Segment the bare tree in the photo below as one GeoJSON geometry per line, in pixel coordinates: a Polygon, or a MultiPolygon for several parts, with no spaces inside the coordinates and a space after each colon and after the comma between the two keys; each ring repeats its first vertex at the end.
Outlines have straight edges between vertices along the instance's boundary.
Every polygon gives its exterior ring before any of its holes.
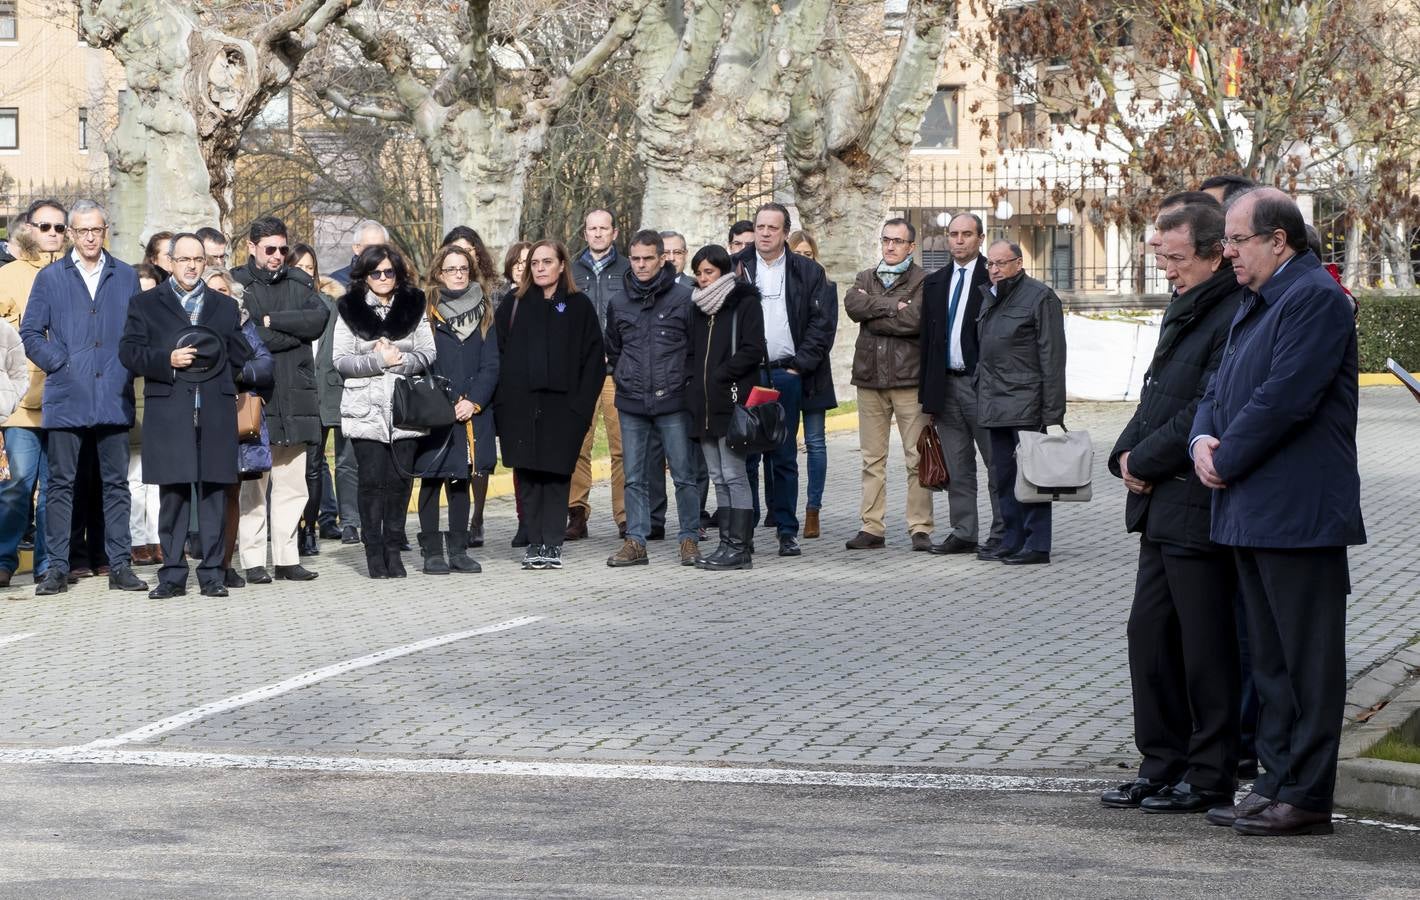
{"type": "Polygon", "coordinates": [[[519,39],[516,21],[495,32],[491,22],[492,0],[462,0],[451,5],[456,17],[412,37],[393,16],[400,12],[392,7],[383,25],[347,17],[341,23],[365,59],[382,67],[392,83],[383,95],[361,100],[347,95],[338,85],[327,84],[320,91],[331,103],[350,114],[412,125],[440,176],[445,224],[472,224],[495,251],[518,239],[528,172],[543,150],[549,127],[580,86],[596,73],[631,35],[645,8],[656,0],[609,0],[611,20],[599,22],[599,38],[587,51],[570,60],[535,58],[528,41],[519,39]],[[436,55],[438,62],[431,65],[420,54],[436,55]]]}
{"type": "Polygon", "coordinates": [[[110,49],[123,67],[129,90],[109,150],[112,177],[113,244],[122,255],[139,253],[142,235],[158,230],[230,224],[236,156],[244,129],[290,81],[322,31],[361,0],[293,0],[270,5],[263,3],[210,3],[199,7],[174,0],[78,0],[80,34],[89,45],[110,49]]]}
{"type": "Polygon", "coordinates": [[[911,0],[902,23],[893,64],[885,78],[873,79],[859,63],[873,43],[882,44],[881,3],[877,14],[866,17],[872,34],[865,47],[856,47],[849,29],[862,24],[862,3],[839,0],[828,28],[824,52],[819,54],[795,101],[784,151],[803,221],[816,233],[823,265],[835,280],[848,282],[856,271],[875,259],[877,227],[883,221],[895,185],[902,174],[932,95],[948,34],[948,6],[936,0],[911,0]]]}
{"type": "Polygon", "coordinates": [[[792,98],[820,48],[831,0],[664,0],[645,12],[632,40],[640,87],[638,154],[647,174],[640,221],[645,227],[674,228],[684,233],[692,246],[722,240],[734,190],[748,181],[768,162],[789,118],[792,98]]]}

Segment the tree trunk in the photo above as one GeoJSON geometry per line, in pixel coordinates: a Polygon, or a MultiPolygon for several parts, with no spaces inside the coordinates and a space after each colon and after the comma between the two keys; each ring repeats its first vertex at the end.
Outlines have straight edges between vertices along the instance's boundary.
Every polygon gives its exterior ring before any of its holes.
{"type": "Polygon", "coordinates": [[[736,183],[742,179],[746,167],[736,159],[715,161],[705,159],[706,154],[696,151],[696,159],[668,165],[658,160],[645,160],[645,186],[638,229],[675,230],[684,234],[691,250],[710,244],[726,246],[728,229],[727,212],[736,183]]]}

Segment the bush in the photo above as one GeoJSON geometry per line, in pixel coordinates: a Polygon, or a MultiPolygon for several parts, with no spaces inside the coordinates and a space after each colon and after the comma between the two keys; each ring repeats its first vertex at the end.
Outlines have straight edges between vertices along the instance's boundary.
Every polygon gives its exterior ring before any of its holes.
{"type": "Polygon", "coordinates": [[[1393,358],[1413,371],[1420,370],[1420,296],[1372,295],[1359,295],[1358,335],[1359,365],[1360,372],[1384,372],[1387,357],[1393,358]]]}

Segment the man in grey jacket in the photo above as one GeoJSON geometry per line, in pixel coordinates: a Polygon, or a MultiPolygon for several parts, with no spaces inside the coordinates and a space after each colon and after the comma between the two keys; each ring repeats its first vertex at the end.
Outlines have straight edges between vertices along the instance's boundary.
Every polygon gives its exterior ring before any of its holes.
{"type": "Polygon", "coordinates": [[[978,558],[1014,565],[1049,563],[1051,544],[1051,503],[1021,504],[1015,497],[1016,466],[1015,451],[1020,430],[1044,431],[1046,426],[1063,424],[1065,409],[1065,336],[1061,301],[1049,286],[1024,274],[1021,247],[1000,239],[987,250],[987,269],[992,285],[982,288],[982,309],[977,323],[980,351],[975,377],[978,423],[990,433],[992,469],[1005,530],[999,549],[978,551],[978,558]]]}

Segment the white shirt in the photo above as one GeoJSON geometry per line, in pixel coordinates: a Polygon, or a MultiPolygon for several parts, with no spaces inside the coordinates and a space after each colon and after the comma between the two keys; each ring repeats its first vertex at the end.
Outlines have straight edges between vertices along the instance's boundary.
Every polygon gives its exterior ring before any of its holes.
{"type": "Polygon", "coordinates": [[[96,299],[96,294],[103,269],[106,263],[106,255],[102,252],[94,270],[90,273],[76,247],[71,253],[71,257],[83,279],[92,300],[96,299]]]}
{"type": "Polygon", "coordinates": [[[796,350],[789,321],[785,292],[788,252],[784,251],[773,263],[758,257],[755,275],[755,281],[761,295],[768,360],[772,362],[793,357],[796,350]]]}
{"type": "Polygon", "coordinates": [[[966,364],[964,358],[961,341],[962,330],[970,297],[971,284],[978,259],[973,259],[964,266],[954,260],[952,264],[954,269],[953,278],[948,296],[947,311],[951,312],[951,298],[956,292],[958,280],[962,280],[961,293],[955,316],[952,322],[948,345],[949,367],[956,370],[964,369],[966,364]]]}

